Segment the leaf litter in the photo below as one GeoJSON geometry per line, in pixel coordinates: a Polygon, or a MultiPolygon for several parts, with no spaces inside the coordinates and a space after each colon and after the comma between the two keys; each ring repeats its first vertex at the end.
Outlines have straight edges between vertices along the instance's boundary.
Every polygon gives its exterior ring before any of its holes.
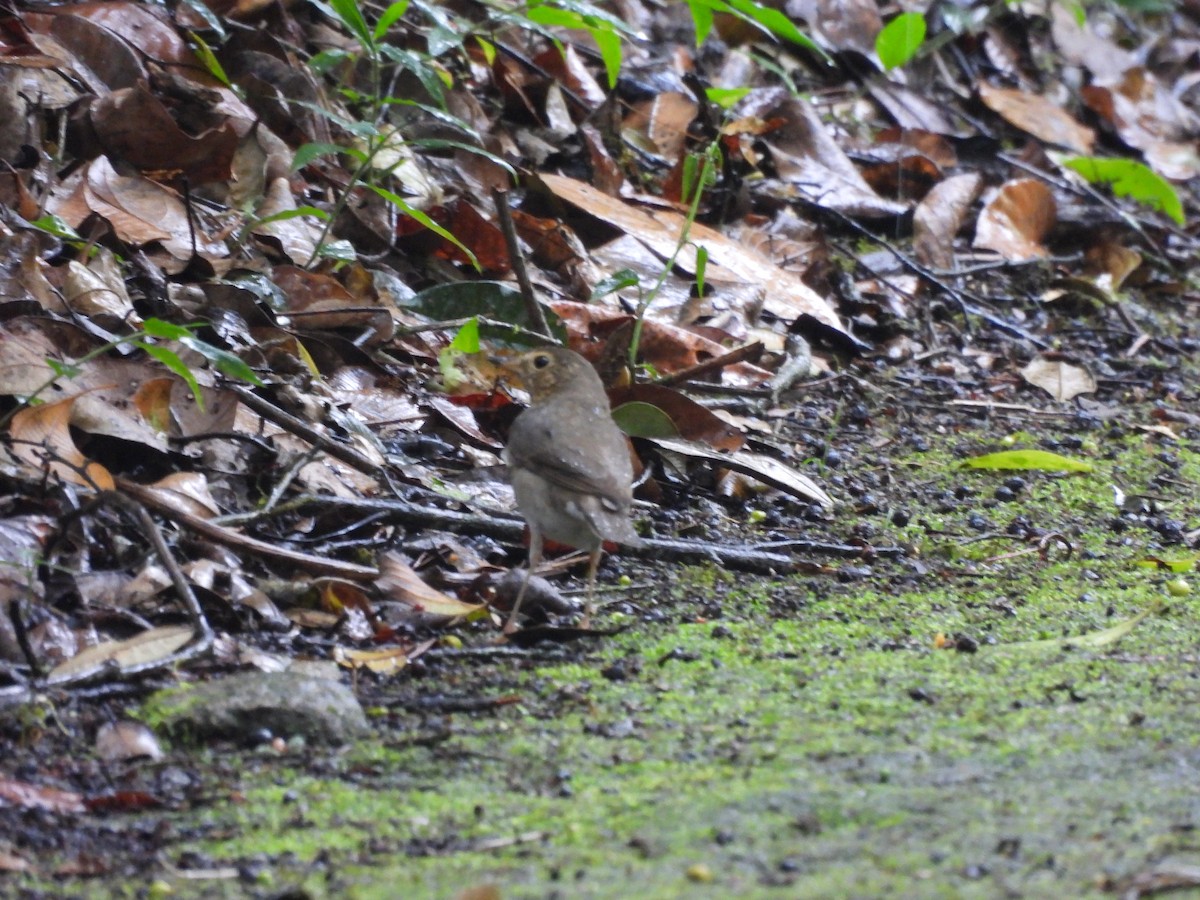
{"type": "MultiPolygon", "coordinates": [[[[955,12],[884,71],[873,63],[884,24],[874,4],[793,4],[820,52],[790,37],[777,18],[719,20],[700,49],[664,8],[625,0],[630,32],[581,18],[575,31],[481,8],[459,22],[424,4],[376,32],[326,13],[357,6],[178,8],[123,2],[6,11],[0,105],[22,141],[0,146],[10,167],[0,175],[0,386],[2,526],[17,565],[0,577],[0,599],[24,639],[4,640],[3,698],[27,700],[38,685],[126,681],[126,672],[177,662],[185,679],[213,675],[205,627],[181,624],[168,572],[143,591],[62,590],[48,571],[145,573],[145,559],[164,554],[200,592],[199,606],[220,637],[296,655],[315,642],[370,684],[398,678],[434,639],[491,640],[488,579],[523,556],[497,453],[517,404],[480,369],[438,365],[464,322],[475,315],[493,346],[531,344],[530,300],[544,306],[559,337],[601,366],[634,431],[642,528],[696,558],[714,555],[758,572],[777,561],[756,551],[751,524],[768,521],[773,545],[810,538],[813,555],[858,552],[857,564],[896,557],[869,519],[896,513],[881,481],[844,466],[857,441],[883,460],[892,441],[921,445],[923,428],[955,429],[928,409],[1021,427],[1043,421],[1125,422],[1129,392],[1160,409],[1126,425],[1168,445],[1178,434],[1160,423],[1191,396],[1168,362],[1196,349],[1191,329],[1165,320],[1193,307],[1198,116],[1187,64],[1196,24],[1183,13],[1146,60],[1123,50],[1163,24],[1093,13],[1079,21],[1062,6],[1025,13],[1043,27],[1018,42],[981,4],[955,12]],[[530,264],[537,297],[523,296],[490,188],[511,190],[517,243],[530,264]],[[115,492],[152,512],[151,528],[88,499],[115,492]],[[720,150],[712,182],[697,187],[698,164],[710,146],[720,150]],[[769,490],[727,492],[731,469],[769,490]],[[596,286],[626,269],[625,287],[594,300],[596,286]],[[632,373],[627,354],[634,332],[642,335],[632,373]],[[153,333],[155,320],[187,331],[153,333]]],[[[1084,448],[1059,445],[983,465],[1032,472],[1086,467],[1084,448]]]]}

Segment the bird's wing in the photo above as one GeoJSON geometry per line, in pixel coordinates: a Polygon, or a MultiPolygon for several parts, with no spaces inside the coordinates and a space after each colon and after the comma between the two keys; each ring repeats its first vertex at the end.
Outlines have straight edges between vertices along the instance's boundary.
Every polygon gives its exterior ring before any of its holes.
{"type": "Polygon", "coordinates": [[[616,509],[629,504],[632,474],[628,465],[618,467],[622,471],[609,471],[597,463],[593,451],[585,452],[554,436],[551,429],[540,425],[522,428],[519,421],[510,432],[507,455],[509,465],[526,469],[558,487],[579,493],[596,495],[616,509]]]}

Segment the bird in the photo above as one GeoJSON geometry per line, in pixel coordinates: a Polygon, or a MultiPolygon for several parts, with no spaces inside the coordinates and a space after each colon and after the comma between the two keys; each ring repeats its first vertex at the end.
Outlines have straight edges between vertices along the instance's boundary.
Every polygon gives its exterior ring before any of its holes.
{"type": "Polygon", "coordinates": [[[529,351],[509,360],[497,360],[504,369],[517,375],[530,395],[531,404],[514,419],[503,456],[518,508],[528,524],[530,536],[528,570],[503,632],[514,632],[519,611],[533,573],[542,560],[545,538],[589,552],[588,584],[584,628],[590,620],[597,568],[605,540],[634,545],[639,541],[631,522],[633,471],[627,439],[612,418],[608,397],[598,373],[583,356],[566,348],[548,347],[529,351]]]}

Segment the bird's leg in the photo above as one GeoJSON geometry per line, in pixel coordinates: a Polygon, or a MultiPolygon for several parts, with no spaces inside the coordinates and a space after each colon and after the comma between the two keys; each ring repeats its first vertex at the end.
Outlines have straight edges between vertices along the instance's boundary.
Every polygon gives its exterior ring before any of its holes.
{"type": "Polygon", "coordinates": [[[533,572],[541,563],[543,552],[543,540],[540,530],[530,525],[530,546],[528,558],[528,569],[510,613],[509,617],[503,628],[503,634],[513,634],[517,629],[516,625],[520,607],[529,585],[533,572]]]}
{"type": "Polygon", "coordinates": [[[580,627],[586,629],[591,627],[591,617],[595,610],[593,597],[598,566],[602,552],[602,545],[596,547],[590,554],[589,558],[588,579],[588,587],[584,615],[580,623],[580,627]]]}

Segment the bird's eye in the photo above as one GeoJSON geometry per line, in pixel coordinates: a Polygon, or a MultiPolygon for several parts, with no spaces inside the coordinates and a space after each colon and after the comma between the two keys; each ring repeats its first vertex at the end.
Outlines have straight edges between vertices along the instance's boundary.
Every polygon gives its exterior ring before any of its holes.
{"type": "Polygon", "coordinates": [[[533,361],[534,368],[542,369],[549,365],[551,361],[550,356],[545,354],[542,354],[535,357],[533,361]]]}

